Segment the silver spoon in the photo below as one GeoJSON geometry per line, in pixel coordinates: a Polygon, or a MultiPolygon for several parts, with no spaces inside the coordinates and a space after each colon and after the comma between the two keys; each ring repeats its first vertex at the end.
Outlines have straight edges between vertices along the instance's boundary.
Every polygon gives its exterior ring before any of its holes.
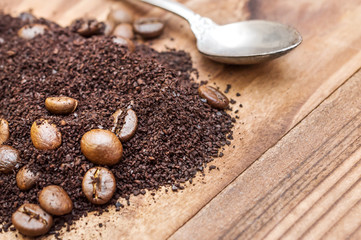
{"type": "Polygon", "coordinates": [[[179,3],[169,0],[138,0],[164,9],[174,13],[182,17],[188,21],[197,40],[197,47],[200,53],[215,61],[230,64],[255,64],[279,57],[287,53],[296,47],[302,42],[302,38],[299,32],[292,27],[275,22],[260,20],[255,20],[245,21],[224,25],[218,25],[208,18],[202,17],[179,3]]]}

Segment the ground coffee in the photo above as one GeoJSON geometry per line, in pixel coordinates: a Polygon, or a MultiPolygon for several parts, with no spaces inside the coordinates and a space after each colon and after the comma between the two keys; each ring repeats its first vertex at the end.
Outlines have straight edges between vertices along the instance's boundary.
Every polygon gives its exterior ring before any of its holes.
{"type": "Polygon", "coordinates": [[[218,153],[218,149],[228,141],[226,137],[231,135],[232,119],[225,111],[212,108],[196,93],[199,86],[191,77],[192,65],[189,55],[182,51],[157,52],[143,45],[138,45],[134,52],[128,52],[127,47],[121,46],[113,42],[111,37],[95,36],[87,38],[44,19],[31,19],[33,23],[43,24],[48,27],[44,34],[29,40],[18,37],[17,31],[29,22],[0,13],[0,117],[9,122],[10,138],[3,144],[11,146],[19,151],[20,159],[15,170],[10,173],[0,173],[0,222],[6,232],[11,225],[11,214],[24,203],[38,203],[38,195],[41,189],[49,185],[60,185],[69,195],[74,205],[70,214],[54,218],[52,233],[93,210],[102,211],[107,205],[97,206],[88,201],[82,191],[82,180],[86,172],[96,166],[81,154],[80,141],[85,132],[95,129],[111,129],[114,124],[112,114],[119,109],[126,109],[130,107],[136,112],[138,119],[138,127],[133,137],[123,144],[124,150],[122,159],[119,163],[107,168],[113,173],[116,180],[115,194],[108,204],[115,204],[118,211],[120,204],[116,202],[119,197],[128,198],[132,194],[136,195],[145,193],[145,189],[152,190],[164,185],[178,188],[180,183],[190,180],[218,153]],[[61,146],[53,150],[40,150],[35,148],[30,137],[31,126],[37,119],[44,119],[57,126],[62,135],[61,146]],[[45,107],[45,98],[65,96],[78,100],[78,105],[75,111],[68,115],[53,115],[45,107]],[[23,165],[37,177],[34,185],[29,191],[21,191],[16,184],[16,174],[23,165]]]}

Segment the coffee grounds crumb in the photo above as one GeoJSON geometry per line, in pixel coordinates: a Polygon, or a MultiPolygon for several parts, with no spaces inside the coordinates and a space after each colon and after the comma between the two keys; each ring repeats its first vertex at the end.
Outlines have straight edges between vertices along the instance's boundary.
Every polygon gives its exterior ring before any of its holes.
{"type": "Polygon", "coordinates": [[[228,84],[227,83],[226,88],[224,92],[224,93],[228,94],[226,93],[229,93],[230,88],[231,90],[231,86],[232,85],[228,84]]]}
{"type": "Polygon", "coordinates": [[[11,225],[11,214],[25,202],[38,203],[37,194],[43,187],[53,184],[62,186],[73,200],[74,208],[70,214],[54,218],[54,225],[49,234],[57,234],[60,229],[66,226],[66,231],[70,231],[73,222],[93,211],[100,215],[108,210],[106,206],[115,205],[116,210],[125,207],[118,203],[118,198],[125,198],[129,207],[131,195],[145,194],[147,190],[156,190],[163,186],[178,190],[185,188],[177,183],[183,181],[192,181],[198,171],[203,172],[207,162],[211,162],[221,145],[229,144],[227,138],[235,121],[225,112],[211,108],[200,100],[197,91],[199,85],[191,76],[198,76],[197,70],[193,68],[191,59],[188,53],[174,50],[158,52],[144,45],[137,45],[133,53],[128,52],[126,47],[114,44],[111,37],[98,36],[84,37],[45,19],[34,19],[33,22],[48,26],[49,31],[30,40],[18,38],[17,31],[28,22],[0,13],[0,38],[4,41],[0,46],[0,117],[9,121],[10,137],[6,143],[20,151],[21,159],[18,168],[26,165],[34,172],[39,173],[40,177],[33,188],[25,192],[21,192],[16,185],[16,172],[9,174],[1,174],[0,221],[3,225],[2,230],[7,232],[11,225]],[[81,189],[81,181],[86,171],[95,166],[82,155],[80,148],[80,139],[85,132],[97,128],[110,129],[113,125],[110,117],[118,108],[132,108],[137,114],[139,122],[137,131],[134,137],[123,145],[124,150],[123,159],[120,163],[109,168],[113,173],[117,182],[116,192],[112,200],[104,206],[93,206],[84,196],[81,189]],[[33,122],[41,118],[46,119],[55,124],[62,134],[63,144],[56,150],[42,151],[35,149],[30,138],[30,128],[33,122]],[[73,97],[79,101],[78,107],[73,114],[62,116],[50,114],[45,108],[44,103],[47,96],[63,96],[73,97]],[[148,161],[151,156],[156,161],[148,161]]]}
{"type": "Polygon", "coordinates": [[[210,171],[217,168],[216,167],[215,165],[210,165],[209,167],[209,171],[210,171]]]}

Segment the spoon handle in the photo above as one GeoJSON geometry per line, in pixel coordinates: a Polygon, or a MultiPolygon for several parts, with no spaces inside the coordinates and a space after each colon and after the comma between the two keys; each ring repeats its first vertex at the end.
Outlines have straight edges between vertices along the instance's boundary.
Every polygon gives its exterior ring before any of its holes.
{"type": "Polygon", "coordinates": [[[174,13],[182,17],[191,23],[193,19],[197,17],[197,14],[183,5],[177,2],[168,0],[139,0],[142,2],[146,3],[162,8],[166,10],[174,13]]]}
{"type": "Polygon", "coordinates": [[[202,37],[203,37],[205,32],[214,27],[217,26],[211,19],[203,17],[198,14],[194,13],[194,12],[183,5],[177,2],[170,0],[137,0],[154,6],[155,6],[159,7],[176,14],[182,17],[188,21],[194,34],[199,41],[202,37]]]}

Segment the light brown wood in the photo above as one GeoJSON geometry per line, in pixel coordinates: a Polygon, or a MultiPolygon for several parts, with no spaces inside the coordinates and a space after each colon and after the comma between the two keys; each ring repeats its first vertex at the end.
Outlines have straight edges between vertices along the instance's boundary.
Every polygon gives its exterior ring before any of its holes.
{"type": "MultiPolygon", "coordinates": [[[[261,18],[278,21],[292,25],[300,30],[304,38],[302,45],[288,55],[271,62],[254,66],[227,66],[213,62],[201,56],[195,49],[194,38],[186,22],[178,17],[164,11],[141,4],[101,0],[78,0],[70,1],[56,0],[48,1],[36,0],[32,1],[6,0],[1,2],[0,6],[4,11],[16,14],[24,10],[33,9],[34,14],[54,20],[65,26],[74,19],[85,15],[105,19],[110,7],[117,7],[121,6],[133,11],[138,16],[159,16],[167,21],[167,26],[161,38],[153,41],[153,47],[164,50],[166,46],[190,52],[195,66],[200,72],[200,80],[209,79],[211,84],[216,83],[221,89],[225,89],[227,84],[233,84],[229,96],[238,102],[232,107],[241,111],[237,114],[240,118],[234,129],[234,140],[231,147],[226,148],[224,157],[212,162],[221,170],[207,171],[205,177],[198,177],[193,185],[178,193],[164,193],[164,189],[160,190],[154,198],[149,194],[131,198],[131,205],[116,213],[113,209],[100,216],[91,215],[76,223],[70,232],[64,232],[63,238],[92,239],[96,238],[111,239],[164,239],[171,235],[205,206],[204,211],[211,208],[205,205],[211,200],[290,130],[304,118],[328,96],[359,69],[361,61],[361,33],[356,23],[361,21],[361,0],[340,1],[336,0],[321,0],[317,1],[303,0],[296,1],[276,0],[271,2],[264,0],[225,0],[221,1],[195,0],[181,1],[194,10],[221,23],[228,23],[249,18],[261,18]],[[106,224],[101,228],[97,224],[101,222],[106,224]],[[243,108],[237,108],[239,103],[243,104],[243,108]],[[242,93],[240,97],[235,96],[237,92],[242,93]]],[[[255,182],[263,185],[263,173],[246,180],[247,184],[255,182]]],[[[189,237],[186,231],[180,231],[174,236],[185,239],[189,237]]],[[[1,234],[0,238],[9,239],[15,238],[13,233],[1,234]]],[[[210,236],[216,237],[216,230],[223,226],[221,221],[220,225],[211,230],[210,236]]],[[[322,143],[322,137],[313,136],[315,142],[322,143]]],[[[284,177],[288,169],[285,169],[278,177],[284,177]]],[[[217,214],[222,214],[223,208],[216,209],[217,214]]],[[[250,189],[246,188],[242,194],[249,194],[250,189]]],[[[292,158],[288,164],[296,164],[292,158]]],[[[311,147],[306,142],[304,148],[311,147]]],[[[234,192],[235,198],[240,192],[234,192]]],[[[289,153],[296,154],[289,148],[289,153]]],[[[229,218],[225,214],[222,219],[229,218]]]]}
{"type": "Polygon", "coordinates": [[[344,239],[361,226],[361,96],[361,72],[359,72],[347,82],[272,148],[268,151],[221,193],[169,239],[206,239],[244,239],[321,239],[344,239]]]}

